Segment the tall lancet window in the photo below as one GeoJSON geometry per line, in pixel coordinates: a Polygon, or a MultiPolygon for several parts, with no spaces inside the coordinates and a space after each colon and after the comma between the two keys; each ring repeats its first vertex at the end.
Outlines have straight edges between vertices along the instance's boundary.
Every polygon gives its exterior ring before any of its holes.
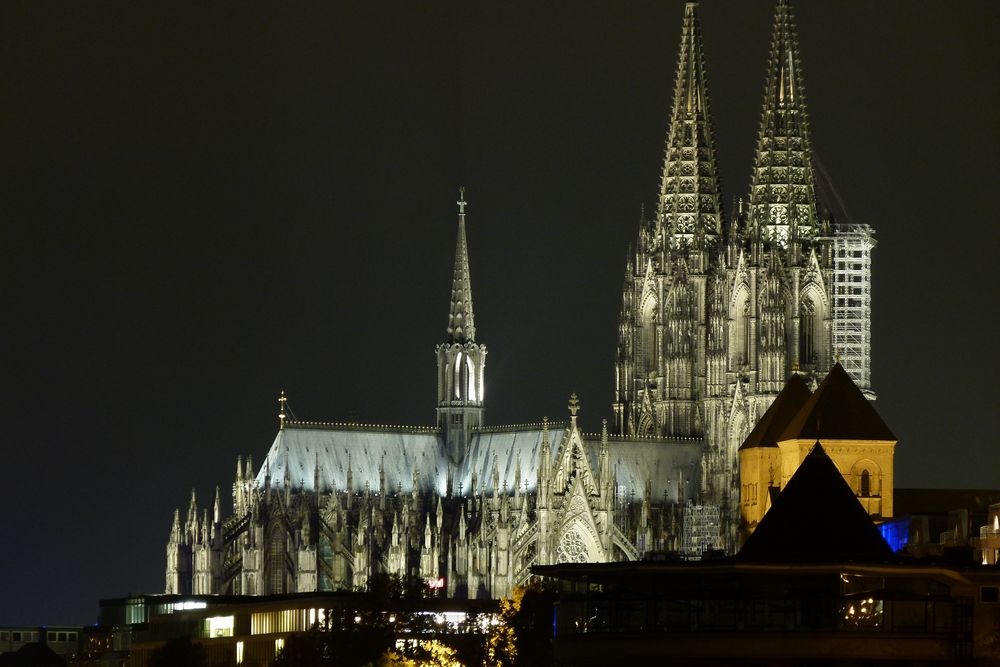
{"type": "Polygon", "coordinates": [[[638,353],[637,357],[642,365],[643,380],[647,380],[651,376],[655,376],[657,361],[656,328],[656,305],[655,300],[652,296],[648,296],[644,299],[641,311],[641,319],[638,340],[638,353]]]}
{"type": "Polygon", "coordinates": [[[269,562],[269,583],[268,592],[271,594],[281,594],[285,592],[284,588],[285,582],[285,542],[281,527],[276,525],[272,529],[270,545],[269,562]]]}
{"type": "Polygon", "coordinates": [[[742,315],[743,329],[742,336],[738,340],[742,348],[742,354],[746,363],[749,364],[752,356],[752,340],[750,320],[751,305],[748,300],[744,306],[742,315]]]}
{"type": "Polygon", "coordinates": [[[329,538],[325,534],[321,534],[318,544],[319,578],[319,591],[330,591],[334,590],[334,583],[330,574],[333,569],[333,548],[329,538]]]}
{"type": "Polygon", "coordinates": [[[799,362],[805,364],[811,364],[815,362],[816,349],[815,344],[815,307],[812,301],[808,299],[804,299],[801,304],[800,312],[799,351],[799,362]]]}
{"type": "Polygon", "coordinates": [[[750,304],[748,290],[742,285],[737,291],[733,304],[731,327],[729,359],[731,368],[735,370],[744,364],[749,363],[751,356],[750,304]]]}
{"type": "Polygon", "coordinates": [[[861,474],[860,487],[860,495],[863,497],[870,497],[871,493],[870,474],[868,470],[864,470],[861,474]]]}
{"type": "Polygon", "coordinates": [[[457,400],[461,400],[462,376],[463,365],[462,360],[462,354],[460,351],[456,356],[454,364],[454,375],[453,382],[454,398],[457,400]]]}
{"type": "Polygon", "coordinates": [[[477,389],[475,375],[475,371],[472,358],[466,355],[465,359],[466,363],[468,395],[469,400],[473,401],[477,401],[477,389]]]}

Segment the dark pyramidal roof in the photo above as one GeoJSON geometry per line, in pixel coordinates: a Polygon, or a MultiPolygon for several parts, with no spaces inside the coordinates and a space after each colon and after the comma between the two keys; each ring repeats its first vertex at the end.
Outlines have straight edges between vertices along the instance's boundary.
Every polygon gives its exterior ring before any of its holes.
{"type": "Polygon", "coordinates": [[[777,437],[777,441],[791,440],[847,439],[895,441],[896,437],[840,364],[836,363],[821,384],[777,437]]]}
{"type": "Polygon", "coordinates": [[[739,450],[761,447],[777,447],[778,437],[789,423],[807,402],[812,393],[801,376],[797,374],[793,374],[741,446],[739,450]]]}
{"type": "Polygon", "coordinates": [[[737,560],[748,562],[883,562],[893,559],[892,551],[836,467],[818,442],[798,468],[763,519],[736,556],[737,560]]]}

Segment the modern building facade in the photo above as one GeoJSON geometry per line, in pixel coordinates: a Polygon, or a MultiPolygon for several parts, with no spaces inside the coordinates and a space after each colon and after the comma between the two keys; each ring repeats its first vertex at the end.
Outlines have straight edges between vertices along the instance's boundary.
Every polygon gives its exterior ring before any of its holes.
{"type": "Polygon", "coordinates": [[[921,560],[893,553],[825,445],[815,444],[779,493],[773,506],[736,556],[693,563],[666,560],[607,564],[562,564],[537,568],[538,574],[558,580],[554,650],[556,664],[576,665],[620,663],[654,664],[668,654],[671,665],[894,665],[997,664],[996,624],[1000,607],[1000,571],[966,561],[960,564],[921,560]]]}
{"type": "Polygon", "coordinates": [[[497,621],[498,606],[496,601],[390,598],[350,592],[267,596],[169,595],[148,595],[101,601],[101,624],[95,628],[110,636],[119,648],[112,656],[91,661],[96,665],[127,665],[139,667],[155,664],[155,655],[171,640],[187,640],[200,646],[209,665],[241,665],[264,667],[273,664],[288,639],[317,627],[334,634],[342,641],[350,642],[355,629],[387,628],[389,634],[397,638],[397,646],[444,637],[450,645],[480,644],[484,636],[497,621]]]}
{"type": "MultiPolygon", "coordinates": [[[[193,494],[185,518],[176,510],[167,548],[166,591],[172,593],[260,595],[364,588],[374,573],[421,577],[457,597],[500,597],[530,578],[533,565],[634,560],[651,551],[677,551],[694,558],[714,549],[736,550],[740,515],[739,446],[795,369],[811,384],[825,377],[839,352],[833,336],[835,264],[839,230],[816,199],[801,67],[790,6],[780,0],[775,17],[762,118],[750,195],[728,219],[722,209],[699,27],[694,2],[685,8],[674,99],[656,217],[642,223],[638,245],[628,261],[619,330],[613,422],[599,433],[583,433],[577,423],[579,400],[571,397],[567,422],[493,426],[486,422],[487,348],[474,318],[464,195],[460,198],[454,271],[445,336],[436,347],[437,375],[435,426],[393,426],[294,420],[282,394],[277,434],[260,468],[238,459],[232,488],[233,514],[224,518],[219,490],[210,508],[200,508],[193,494]]],[[[868,342],[853,348],[863,389],[868,389],[868,342]]],[[[870,309],[851,313],[868,318],[870,309]]]]}

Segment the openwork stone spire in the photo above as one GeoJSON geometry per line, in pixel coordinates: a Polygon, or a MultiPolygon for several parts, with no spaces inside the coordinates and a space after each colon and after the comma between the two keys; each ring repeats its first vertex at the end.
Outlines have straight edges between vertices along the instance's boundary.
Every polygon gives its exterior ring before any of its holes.
{"type": "Polygon", "coordinates": [[[459,208],[459,220],[449,318],[447,333],[449,342],[458,342],[462,343],[475,340],[475,329],[465,224],[465,208],[467,204],[464,197],[464,188],[460,188],[460,197],[457,203],[459,208]]]}
{"type": "Polygon", "coordinates": [[[715,239],[722,230],[721,196],[709,110],[707,79],[703,60],[700,30],[695,3],[687,3],[683,23],[671,121],[665,154],[658,205],[657,224],[661,233],[670,234],[670,242],[674,247],[715,239]]]}
{"type": "Polygon", "coordinates": [[[750,193],[750,225],[761,230],[763,238],[784,247],[790,239],[799,240],[810,238],[816,234],[817,218],[811,150],[802,71],[792,10],[787,0],[779,0],[774,21],[767,70],[763,109],[750,193]]]}

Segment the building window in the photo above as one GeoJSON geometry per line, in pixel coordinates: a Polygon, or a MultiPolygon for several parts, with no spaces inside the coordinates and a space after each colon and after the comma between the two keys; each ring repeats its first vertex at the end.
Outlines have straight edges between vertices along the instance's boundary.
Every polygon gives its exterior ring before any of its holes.
{"type": "Polygon", "coordinates": [[[861,473],[860,492],[861,497],[870,497],[870,475],[869,471],[865,470],[861,473]]]}
{"type": "Polygon", "coordinates": [[[275,656],[277,656],[283,651],[285,642],[283,638],[276,638],[275,641],[275,656]]]}
{"type": "Polygon", "coordinates": [[[285,591],[285,542],[281,526],[275,525],[272,529],[270,545],[268,581],[269,585],[269,592],[272,594],[283,594],[285,591]]]}
{"type": "Polygon", "coordinates": [[[9,636],[8,632],[4,631],[0,633],[0,641],[8,641],[9,636]]]}
{"type": "Polygon", "coordinates": [[[67,634],[64,632],[59,632],[57,637],[57,641],[62,642],[66,642],[67,640],[67,634]]]}
{"type": "Polygon", "coordinates": [[[985,586],[980,588],[980,598],[982,603],[996,603],[1000,602],[1000,587],[994,586],[985,586]]]}
{"type": "Polygon", "coordinates": [[[800,318],[799,353],[799,359],[800,363],[809,364],[813,363],[815,352],[815,340],[814,336],[815,328],[815,308],[811,300],[806,299],[801,303],[800,318]]]}
{"type": "Polygon", "coordinates": [[[235,659],[236,665],[243,664],[244,658],[244,642],[239,640],[236,644],[236,661],[235,659]]]}
{"type": "Polygon", "coordinates": [[[463,364],[462,363],[462,355],[460,351],[456,356],[455,360],[453,384],[454,398],[457,399],[461,399],[461,376],[463,364]]]}
{"type": "Polygon", "coordinates": [[[207,636],[211,638],[218,637],[233,637],[234,616],[226,616],[224,617],[212,617],[206,620],[208,627],[207,636]]]}
{"type": "Polygon", "coordinates": [[[68,640],[72,642],[78,641],[77,640],[77,633],[75,632],[72,632],[68,633],[68,640]]]}
{"type": "Polygon", "coordinates": [[[21,640],[21,632],[15,632],[12,632],[12,640],[16,642],[20,642],[21,640]]]}

